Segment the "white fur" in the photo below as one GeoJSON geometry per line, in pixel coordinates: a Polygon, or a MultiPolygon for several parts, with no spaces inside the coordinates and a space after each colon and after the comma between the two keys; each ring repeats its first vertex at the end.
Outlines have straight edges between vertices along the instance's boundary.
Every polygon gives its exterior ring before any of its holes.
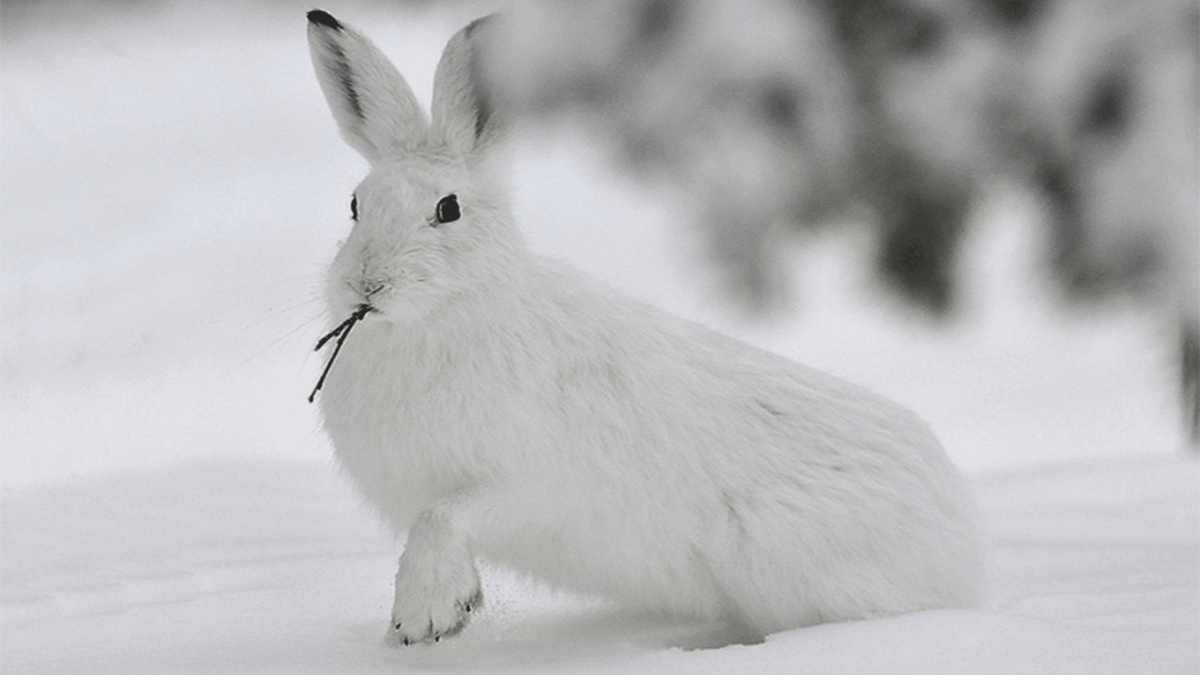
{"type": "Polygon", "coordinates": [[[461,630],[480,592],[473,558],[483,556],[560,587],[672,613],[726,620],[756,636],[813,623],[872,617],[930,608],[971,606],[980,599],[984,567],[980,533],[963,483],[927,426],[903,408],[867,391],[613,293],[525,250],[494,175],[499,132],[464,133],[472,120],[471,41],[462,31],[449,43],[436,77],[434,125],[412,110],[391,110],[387,120],[345,118],[344,82],[328,80],[348,59],[354,85],[405,92],[409,88],[382,55],[353,30],[309,23],[314,62],[341,129],[371,163],[371,172],[356,191],[360,218],[334,261],[329,280],[331,316],[338,323],[364,303],[376,308],[349,335],[321,393],[321,408],[338,457],[361,491],[408,540],[397,574],[392,636],[399,643],[434,640],[461,630]],[[456,193],[462,219],[434,227],[429,223],[439,198],[456,193]],[[383,139],[382,128],[403,136],[383,139]]]}

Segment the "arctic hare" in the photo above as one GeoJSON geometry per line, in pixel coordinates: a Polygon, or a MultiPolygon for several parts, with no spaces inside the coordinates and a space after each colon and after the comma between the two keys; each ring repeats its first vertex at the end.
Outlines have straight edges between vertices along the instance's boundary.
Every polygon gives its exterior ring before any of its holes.
{"type": "Polygon", "coordinates": [[[343,136],[371,165],[352,197],[353,228],[335,258],[328,279],[328,300],[339,340],[319,386],[324,421],[339,460],[362,493],[407,540],[396,575],[390,639],[395,643],[435,642],[460,631],[481,600],[477,555],[561,588],[671,614],[725,621],[753,639],[788,628],[932,608],[971,606],[980,597],[983,573],[981,539],[964,484],[927,426],[906,409],[852,385],[621,296],[526,251],[507,205],[498,156],[505,128],[481,79],[479,41],[491,20],[476,21],[451,38],[436,70],[430,121],[426,119],[404,78],[367,38],[319,9],[308,14],[308,37],[317,76],[343,136]]]}

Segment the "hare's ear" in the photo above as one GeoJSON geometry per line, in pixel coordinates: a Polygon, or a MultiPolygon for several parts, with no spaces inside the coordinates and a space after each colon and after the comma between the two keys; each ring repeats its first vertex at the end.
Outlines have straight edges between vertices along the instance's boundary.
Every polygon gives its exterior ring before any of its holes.
{"type": "Polygon", "coordinates": [[[372,163],[414,148],[424,141],[427,131],[427,124],[417,101],[406,81],[382,52],[363,35],[321,10],[308,12],[308,41],[316,75],[335,119],[346,141],[372,163]]]}
{"type": "Polygon", "coordinates": [[[501,133],[503,124],[496,114],[494,97],[483,80],[482,54],[492,25],[497,21],[496,15],[489,15],[473,22],[461,30],[450,39],[436,68],[431,109],[433,131],[453,150],[465,154],[470,154],[481,148],[501,133]]]}

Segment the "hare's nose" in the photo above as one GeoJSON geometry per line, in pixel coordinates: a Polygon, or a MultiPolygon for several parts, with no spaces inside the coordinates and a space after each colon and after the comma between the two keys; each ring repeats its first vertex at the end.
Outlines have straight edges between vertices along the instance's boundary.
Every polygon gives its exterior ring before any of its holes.
{"type": "Polygon", "coordinates": [[[369,301],[384,290],[388,284],[384,281],[379,279],[357,279],[347,278],[345,282],[350,291],[361,300],[369,301]]]}
{"type": "Polygon", "coordinates": [[[362,279],[358,285],[358,290],[365,299],[369,299],[382,291],[386,286],[386,282],[379,279],[362,279]]]}

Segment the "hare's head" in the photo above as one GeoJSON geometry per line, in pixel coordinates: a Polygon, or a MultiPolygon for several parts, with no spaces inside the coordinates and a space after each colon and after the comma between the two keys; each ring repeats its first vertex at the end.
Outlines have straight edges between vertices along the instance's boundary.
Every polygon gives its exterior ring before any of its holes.
{"type": "Polygon", "coordinates": [[[308,40],[318,80],[345,140],[370,163],[370,171],[350,199],[353,228],[334,261],[329,281],[331,309],[340,317],[360,312],[393,321],[421,319],[462,298],[474,296],[511,278],[522,248],[494,168],[502,129],[480,77],[479,39],[490,19],[477,20],[449,40],[436,70],[430,120],[425,116],[405,79],[370,40],[321,10],[308,13],[308,40]]]}

